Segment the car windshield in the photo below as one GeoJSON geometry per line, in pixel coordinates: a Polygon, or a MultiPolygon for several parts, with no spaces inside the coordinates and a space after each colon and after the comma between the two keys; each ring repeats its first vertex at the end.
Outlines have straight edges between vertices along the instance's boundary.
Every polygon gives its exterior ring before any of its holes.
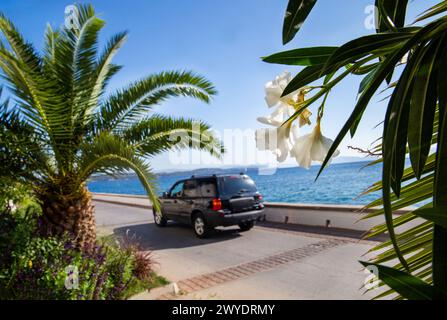
{"type": "Polygon", "coordinates": [[[228,176],[222,178],[222,194],[227,195],[231,195],[245,193],[252,193],[257,191],[256,185],[253,180],[247,176],[239,175],[235,176],[228,176]]]}

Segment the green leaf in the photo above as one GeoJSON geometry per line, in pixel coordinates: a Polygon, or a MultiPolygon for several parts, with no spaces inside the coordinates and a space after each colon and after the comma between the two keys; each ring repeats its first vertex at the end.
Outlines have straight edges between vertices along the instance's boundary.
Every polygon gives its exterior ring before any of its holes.
{"type": "Polygon", "coordinates": [[[100,108],[96,116],[101,124],[101,129],[112,129],[125,126],[144,117],[153,106],[159,104],[169,98],[182,96],[195,98],[207,103],[209,103],[212,96],[217,94],[213,84],[203,77],[189,71],[177,72],[179,71],[168,71],[151,75],[141,80],[135,82],[123,89],[117,91],[106,100],[100,108]]]}
{"type": "Polygon", "coordinates": [[[380,63],[373,63],[368,65],[362,66],[354,70],[353,70],[352,74],[357,75],[365,75],[369,73],[373,70],[378,68],[378,64],[380,63]]]}
{"type": "MultiPolygon", "coordinates": [[[[440,123],[438,129],[437,160],[435,172],[434,199],[434,208],[447,206],[447,111],[444,107],[440,107],[439,112],[440,123]]],[[[447,274],[445,271],[447,267],[447,229],[439,225],[435,225],[433,239],[433,283],[437,289],[436,294],[436,298],[447,299],[447,274]]],[[[446,42],[443,40],[443,52],[441,56],[440,67],[440,77],[445,78],[445,73],[447,69],[446,54],[446,42]]],[[[439,85],[441,90],[445,90],[445,79],[442,79],[439,85]]],[[[445,101],[445,92],[443,92],[440,100],[445,101]]]]}
{"type": "Polygon", "coordinates": [[[286,51],[277,53],[263,58],[263,61],[269,63],[292,65],[309,66],[316,65],[325,64],[329,57],[333,54],[337,47],[312,47],[308,48],[303,48],[286,51]]]}
{"type": "Polygon", "coordinates": [[[447,42],[444,42],[444,47],[440,62],[439,73],[440,77],[439,81],[440,103],[439,113],[440,123],[438,129],[437,167],[436,168],[436,177],[435,200],[436,204],[441,205],[447,204],[447,112],[445,107],[446,97],[447,82],[445,79],[445,73],[447,70],[447,42]]]}
{"type": "Polygon", "coordinates": [[[439,109],[444,111],[447,107],[447,77],[444,76],[447,72],[447,45],[445,41],[443,41],[443,47],[441,51],[441,55],[440,57],[438,71],[438,82],[437,87],[438,85],[439,103],[439,109]]]}
{"type": "Polygon", "coordinates": [[[361,82],[359,88],[358,93],[361,94],[370,83],[374,77],[375,74],[379,68],[379,65],[378,65],[366,75],[361,82]]]}
{"type": "Polygon", "coordinates": [[[412,212],[414,214],[422,218],[430,221],[447,229],[447,206],[438,206],[434,208],[432,208],[418,209],[412,212]]]}
{"type": "Polygon", "coordinates": [[[405,272],[400,271],[392,268],[373,263],[365,262],[360,262],[364,267],[373,266],[378,269],[378,275],[379,279],[383,281],[387,285],[405,298],[411,300],[433,300],[433,287],[428,284],[422,280],[405,272]]]}
{"type": "Polygon", "coordinates": [[[372,79],[368,84],[358,101],[352,113],[334,141],[318,173],[317,178],[321,173],[332,157],[332,156],[345,136],[352,126],[358,119],[362,115],[374,93],[377,91],[380,85],[385,79],[388,74],[394,70],[395,65],[417,41],[417,37],[408,42],[402,47],[380,64],[380,66],[372,79]]]}
{"type": "Polygon", "coordinates": [[[322,65],[318,65],[316,66],[309,66],[305,68],[293,78],[289,84],[286,87],[283,92],[282,96],[285,96],[295,91],[300,89],[305,86],[317,80],[321,77],[322,65]]]}
{"type": "Polygon", "coordinates": [[[379,19],[377,28],[377,32],[385,32],[390,30],[395,31],[405,25],[405,20],[408,3],[408,0],[397,0],[393,1],[385,0],[376,0],[376,7],[379,8],[379,19]]]}
{"type": "MultiPolygon", "coordinates": [[[[403,46],[397,50],[391,55],[386,57],[380,66],[375,76],[361,96],[353,112],[339,133],[331,147],[318,173],[317,179],[331,159],[334,153],[345,136],[352,126],[363,113],[371,98],[378,89],[380,85],[389,74],[394,71],[395,64],[399,62],[406,53],[429,34],[437,30],[442,30],[443,26],[443,22],[437,21],[428,25],[415,34],[411,39],[407,40],[403,46]]],[[[391,167],[389,166],[388,170],[383,169],[383,173],[390,176],[385,176],[383,188],[383,193],[385,214],[385,218],[390,238],[399,260],[407,268],[405,260],[400,251],[396,241],[393,223],[393,218],[391,209],[389,189],[391,181],[390,171],[391,167]]],[[[391,157],[388,161],[392,159],[391,157]]]]}
{"type": "MultiPolygon", "coordinates": [[[[378,17],[379,23],[377,27],[377,31],[378,33],[383,32],[385,32],[389,30],[392,31],[397,31],[396,27],[393,20],[392,19],[389,14],[387,9],[384,4],[385,0],[376,0],[376,8],[378,8],[378,17]]],[[[386,2],[389,3],[396,3],[397,1],[392,2],[388,1],[386,2]]]]}
{"type": "Polygon", "coordinates": [[[430,50],[426,52],[415,75],[410,106],[408,136],[408,141],[410,152],[410,157],[413,168],[417,178],[420,178],[430,150],[437,99],[437,88],[436,83],[437,75],[434,71],[436,60],[439,47],[439,43],[430,44],[430,50]]]}
{"type": "MultiPolygon", "coordinates": [[[[395,140],[395,148],[393,154],[393,160],[391,166],[391,177],[392,181],[391,186],[397,197],[400,197],[401,182],[404,172],[407,147],[406,149],[408,137],[409,119],[410,94],[406,94],[405,99],[402,103],[402,107],[399,122],[397,128],[397,134],[395,140]]],[[[410,80],[408,93],[411,93],[413,84],[410,80]]]]}
{"type": "Polygon", "coordinates": [[[427,19],[444,12],[447,11],[447,1],[443,1],[435,5],[427,10],[417,18],[415,22],[419,22],[425,19],[427,19]]]}
{"type": "Polygon", "coordinates": [[[396,27],[400,28],[404,27],[405,23],[407,10],[408,6],[408,0],[397,0],[396,3],[393,20],[396,27]]]}
{"type": "MultiPolygon", "coordinates": [[[[390,194],[390,189],[392,186],[397,195],[400,191],[400,172],[398,171],[401,163],[395,162],[401,158],[396,158],[396,150],[402,156],[403,141],[407,139],[406,132],[404,138],[400,137],[401,144],[397,146],[399,131],[403,126],[401,121],[407,120],[408,114],[408,100],[407,96],[412,85],[412,80],[413,76],[422,56],[424,49],[419,47],[409,61],[390,100],[385,118],[383,136],[382,154],[384,159],[382,173],[382,180],[383,186],[382,190],[383,204],[387,226],[393,246],[398,254],[399,260],[405,267],[408,271],[407,263],[401,253],[395,237],[393,222],[390,194]]],[[[404,125],[407,126],[406,122],[404,125]]]]}
{"type": "Polygon", "coordinates": [[[329,59],[326,64],[325,69],[338,68],[347,64],[355,62],[358,59],[371,54],[375,51],[379,50],[383,52],[387,49],[394,49],[405,42],[414,35],[414,32],[406,32],[377,34],[361,37],[351,41],[339,47],[329,59]]]}
{"type": "Polygon", "coordinates": [[[119,134],[125,141],[129,141],[132,145],[138,149],[142,156],[147,157],[158,154],[164,151],[192,148],[199,150],[208,151],[212,156],[220,157],[224,151],[223,145],[211,130],[209,125],[201,121],[191,119],[177,118],[154,114],[147,118],[141,120],[134,125],[125,129],[119,134]],[[180,141],[176,141],[175,137],[183,137],[180,141]]]}
{"type": "Polygon", "coordinates": [[[289,0],[289,2],[286,10],[283,28],[283,45],[291,41],[299,30],[306,19],[310,13],[317,1],[318,0],[289,0]]]}

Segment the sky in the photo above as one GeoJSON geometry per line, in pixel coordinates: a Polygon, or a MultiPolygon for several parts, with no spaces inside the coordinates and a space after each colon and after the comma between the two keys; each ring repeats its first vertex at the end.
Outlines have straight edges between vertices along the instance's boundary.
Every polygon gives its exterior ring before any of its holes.
{"type": "MultiPolygon", "coordinates": [[[[233,144],[237,138],[225,134],[230,150],[225,165],[243,165],[264,164],[269,155],[257,153],[252,134],[255,129],[266,128],[255,119],[273,112],[267,106],[264,99],[264,85],[286,69],[295,75],[301,68],[263,63],[260,57],[281,51],[299,47],[318,46],[337,46],[356,37],[372,33],[364,24],[370,17],[368,9],[374,2],[373,0],[320,0],[299,33],[292,42],[283,47],[281,40],[282,26],[287,0],[279,0],[96,0],[77,3],[92,3],[100,17],[107,22],[100,39],[103,46],[109,37],[120,31],[127,30],[130,34],[127,42],[117,55],[114,62],[125,66],[111,83],[110,92],[144,76],[165,70],[191,70],[204,76],[213,82],[219,92],[209,105],[187,98],[176,98],[156,107],[156,112],[174,116],[201,119],[208,123],[222,135],[226,132],[244,132],[248,135],[243,143],[233,144]]],[[[73,2],[63,0],[0,0],[0,10],[14,22],[27,40],[40,49],[43,43],[43,35],[47,22],[56,28],[64,23],[64,8],[73,2]]],[[[333,90],[327,101],[322,126],[323,135],[334,139],[355,105],[360,77],[350,77],[333,90]]],[[[367,148],[381,135],[381,127],[376,127],[383,118],[386,105],[382,100],[386,95],[374,96],[354,138],[347,137],[340,147],[341,156],[362,156],[346,147],[351,146],[367,148]]],[[[221,166],[204,153],[164,154],[151,159],[152,165],[157,171],[174,169],[179,167],[186,168],[221,166]]],[[[436,1],[426,0],[415,0],[410,4],[409,20],[436,1]]],[[[309,133],[313,126],[301,129],[301,134],[309,133]]],[[[285,162],[290,165],[296,164],[292,158],[285,162]]],[[[312,109],[315,116],[317,104],[312,109]]]]}

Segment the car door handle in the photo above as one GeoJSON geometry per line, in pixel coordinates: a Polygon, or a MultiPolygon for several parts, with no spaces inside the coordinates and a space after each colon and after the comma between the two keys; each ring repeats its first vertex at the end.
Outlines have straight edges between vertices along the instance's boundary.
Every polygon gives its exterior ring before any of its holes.
{"type": "Polygon", "coordinates": [[[177,203],[177,200],[172,201],[175,203],[177,203]]]}
{"type": "Polygon", "coordinates": [[[195,202],[192,200],[187,200],[185,201],[189,204],[193,204],[195,202]]]}

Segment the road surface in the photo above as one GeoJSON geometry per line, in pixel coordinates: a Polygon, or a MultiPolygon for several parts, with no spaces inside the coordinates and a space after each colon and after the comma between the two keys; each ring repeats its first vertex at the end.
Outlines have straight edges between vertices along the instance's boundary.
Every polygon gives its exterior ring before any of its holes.
{"type": "Polygon", "coordinates": [[[367,260],[363,256],[375,243],[346,238],[305,233],[258,226],[248,232],[242,233],[236,228],[227,228],[217,231],[212,238],[203,240],[195,237],[192,229],[187,226],[171,223],[165,228],[159,228],[154,225],[151,211],[147,209],[107,203],[96,201],[96,219],[99,232],[103,234],[112,233],[118,236],[128,235],[134,236],[144,250],[151,250],[157,263],[156,271],[169,280],[179,283],[184,293],[180,299],[370,299],[374,296],[361,289],[366,275],[357,260],[367,260]]]}

